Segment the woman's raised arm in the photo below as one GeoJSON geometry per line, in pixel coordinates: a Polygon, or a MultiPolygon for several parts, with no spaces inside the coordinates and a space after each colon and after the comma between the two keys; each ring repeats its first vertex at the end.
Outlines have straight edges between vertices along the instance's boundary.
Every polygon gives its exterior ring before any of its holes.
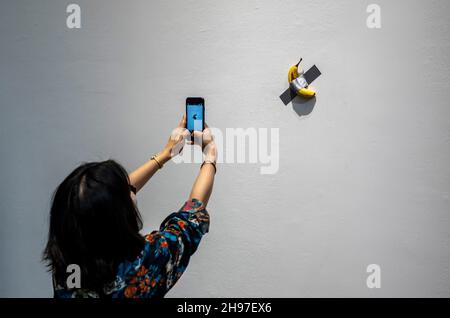
{"type": "Polygon", "coordinates": [[[186,119],[184,115],[177,127],[174,129],[166,145],[163,150],[158,153],[142,165],[135,170],[129,174],[129,179],[131,184],[135,187],[137,192],[142,188],[155,173],[159,169],[168,161],[169,161],[174,154],[178,154],[181,150],[185,139],[190,135],[189,131],[185,128],[186,124],[186,119]]]}
{"type": "Polygon", "coordinates": [[[189,198],[189,200],[196,199],[200,201],[206,206],[212,192],[215,174],[216,172],[216,165],[217,151],[213,136],[209,127],[205,124],[206,129],[202,132],[194,131],[194,142],[202,145],[204,156],[205,154],[205,159],[201,167],[197,177],[193,185],[189,198]]]}

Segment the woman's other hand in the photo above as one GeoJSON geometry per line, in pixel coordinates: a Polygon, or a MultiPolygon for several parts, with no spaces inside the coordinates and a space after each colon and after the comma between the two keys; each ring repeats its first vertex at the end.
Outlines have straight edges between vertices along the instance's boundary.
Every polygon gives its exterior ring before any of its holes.
{"type": "Polygon", "coordinates": [[[205,122],[205,128],[202,132],[198,131],[194,131],[194,144],[201,145],[202,147],[203,152],[205,156],[205,160],[204,161],[216,162],[217,158],[217,150],[213,135],[211,130],[207,124],[205,122]]]}

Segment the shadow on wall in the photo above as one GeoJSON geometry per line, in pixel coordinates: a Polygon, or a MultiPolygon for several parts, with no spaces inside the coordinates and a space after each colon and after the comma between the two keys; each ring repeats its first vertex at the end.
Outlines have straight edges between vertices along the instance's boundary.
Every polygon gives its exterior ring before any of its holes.
{"type": "Polygon", "coordinates": [[[315,106],[316,102],[316,96],[313,97],[308,99],[300,97],[301,96],[296,96],[292,101],[293,108],[299,117],[305,116],[310,114],[313,110],[315,106]]]}

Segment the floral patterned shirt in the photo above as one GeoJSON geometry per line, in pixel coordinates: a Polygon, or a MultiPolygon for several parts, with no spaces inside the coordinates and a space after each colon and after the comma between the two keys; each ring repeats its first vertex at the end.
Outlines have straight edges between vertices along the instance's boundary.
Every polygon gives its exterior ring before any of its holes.
{"type": "MultiPolygon", "coordinates": [[[[191,256],[196,250],[203,235],[209,231],[209,215],[202,202],[196,199],[186,202],[180,210],[169,215],[162,223],[159,231],[155,231],[145,236],[145,242],[144,247],[140,254],[133,262],[127,261],[119,264],[115,281],[104,287],[105,295],[115,298],[138,298],[163,297],[177,281],[185,270],[191,256]]],[[[83,289],[66,289],[58,284],[54,290],[56,298],[99,297],[98,293],[83,289]]]]}

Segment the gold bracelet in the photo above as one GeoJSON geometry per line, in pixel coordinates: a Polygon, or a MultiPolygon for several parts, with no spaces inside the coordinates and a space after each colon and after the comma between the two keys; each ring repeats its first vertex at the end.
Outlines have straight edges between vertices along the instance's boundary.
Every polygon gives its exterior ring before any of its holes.
{"type": "Polygon", "coordinates": [[[161,168],[162,170],[163,165],[163,163],[162,165],[158,159],[157,160],[157,155],[153,155],[151,158],[151,160],[154,160],[157,164],[160,170],[161,168]]]}
{"type": "Polygon", "coordinates": [[[202,168],[205,163],[209,163],[213,165],[215,173],[215,175],[217,171],[216,167],[216,163],[212,161],[204,161],[201,165],[200,169],[202,168]]]}

